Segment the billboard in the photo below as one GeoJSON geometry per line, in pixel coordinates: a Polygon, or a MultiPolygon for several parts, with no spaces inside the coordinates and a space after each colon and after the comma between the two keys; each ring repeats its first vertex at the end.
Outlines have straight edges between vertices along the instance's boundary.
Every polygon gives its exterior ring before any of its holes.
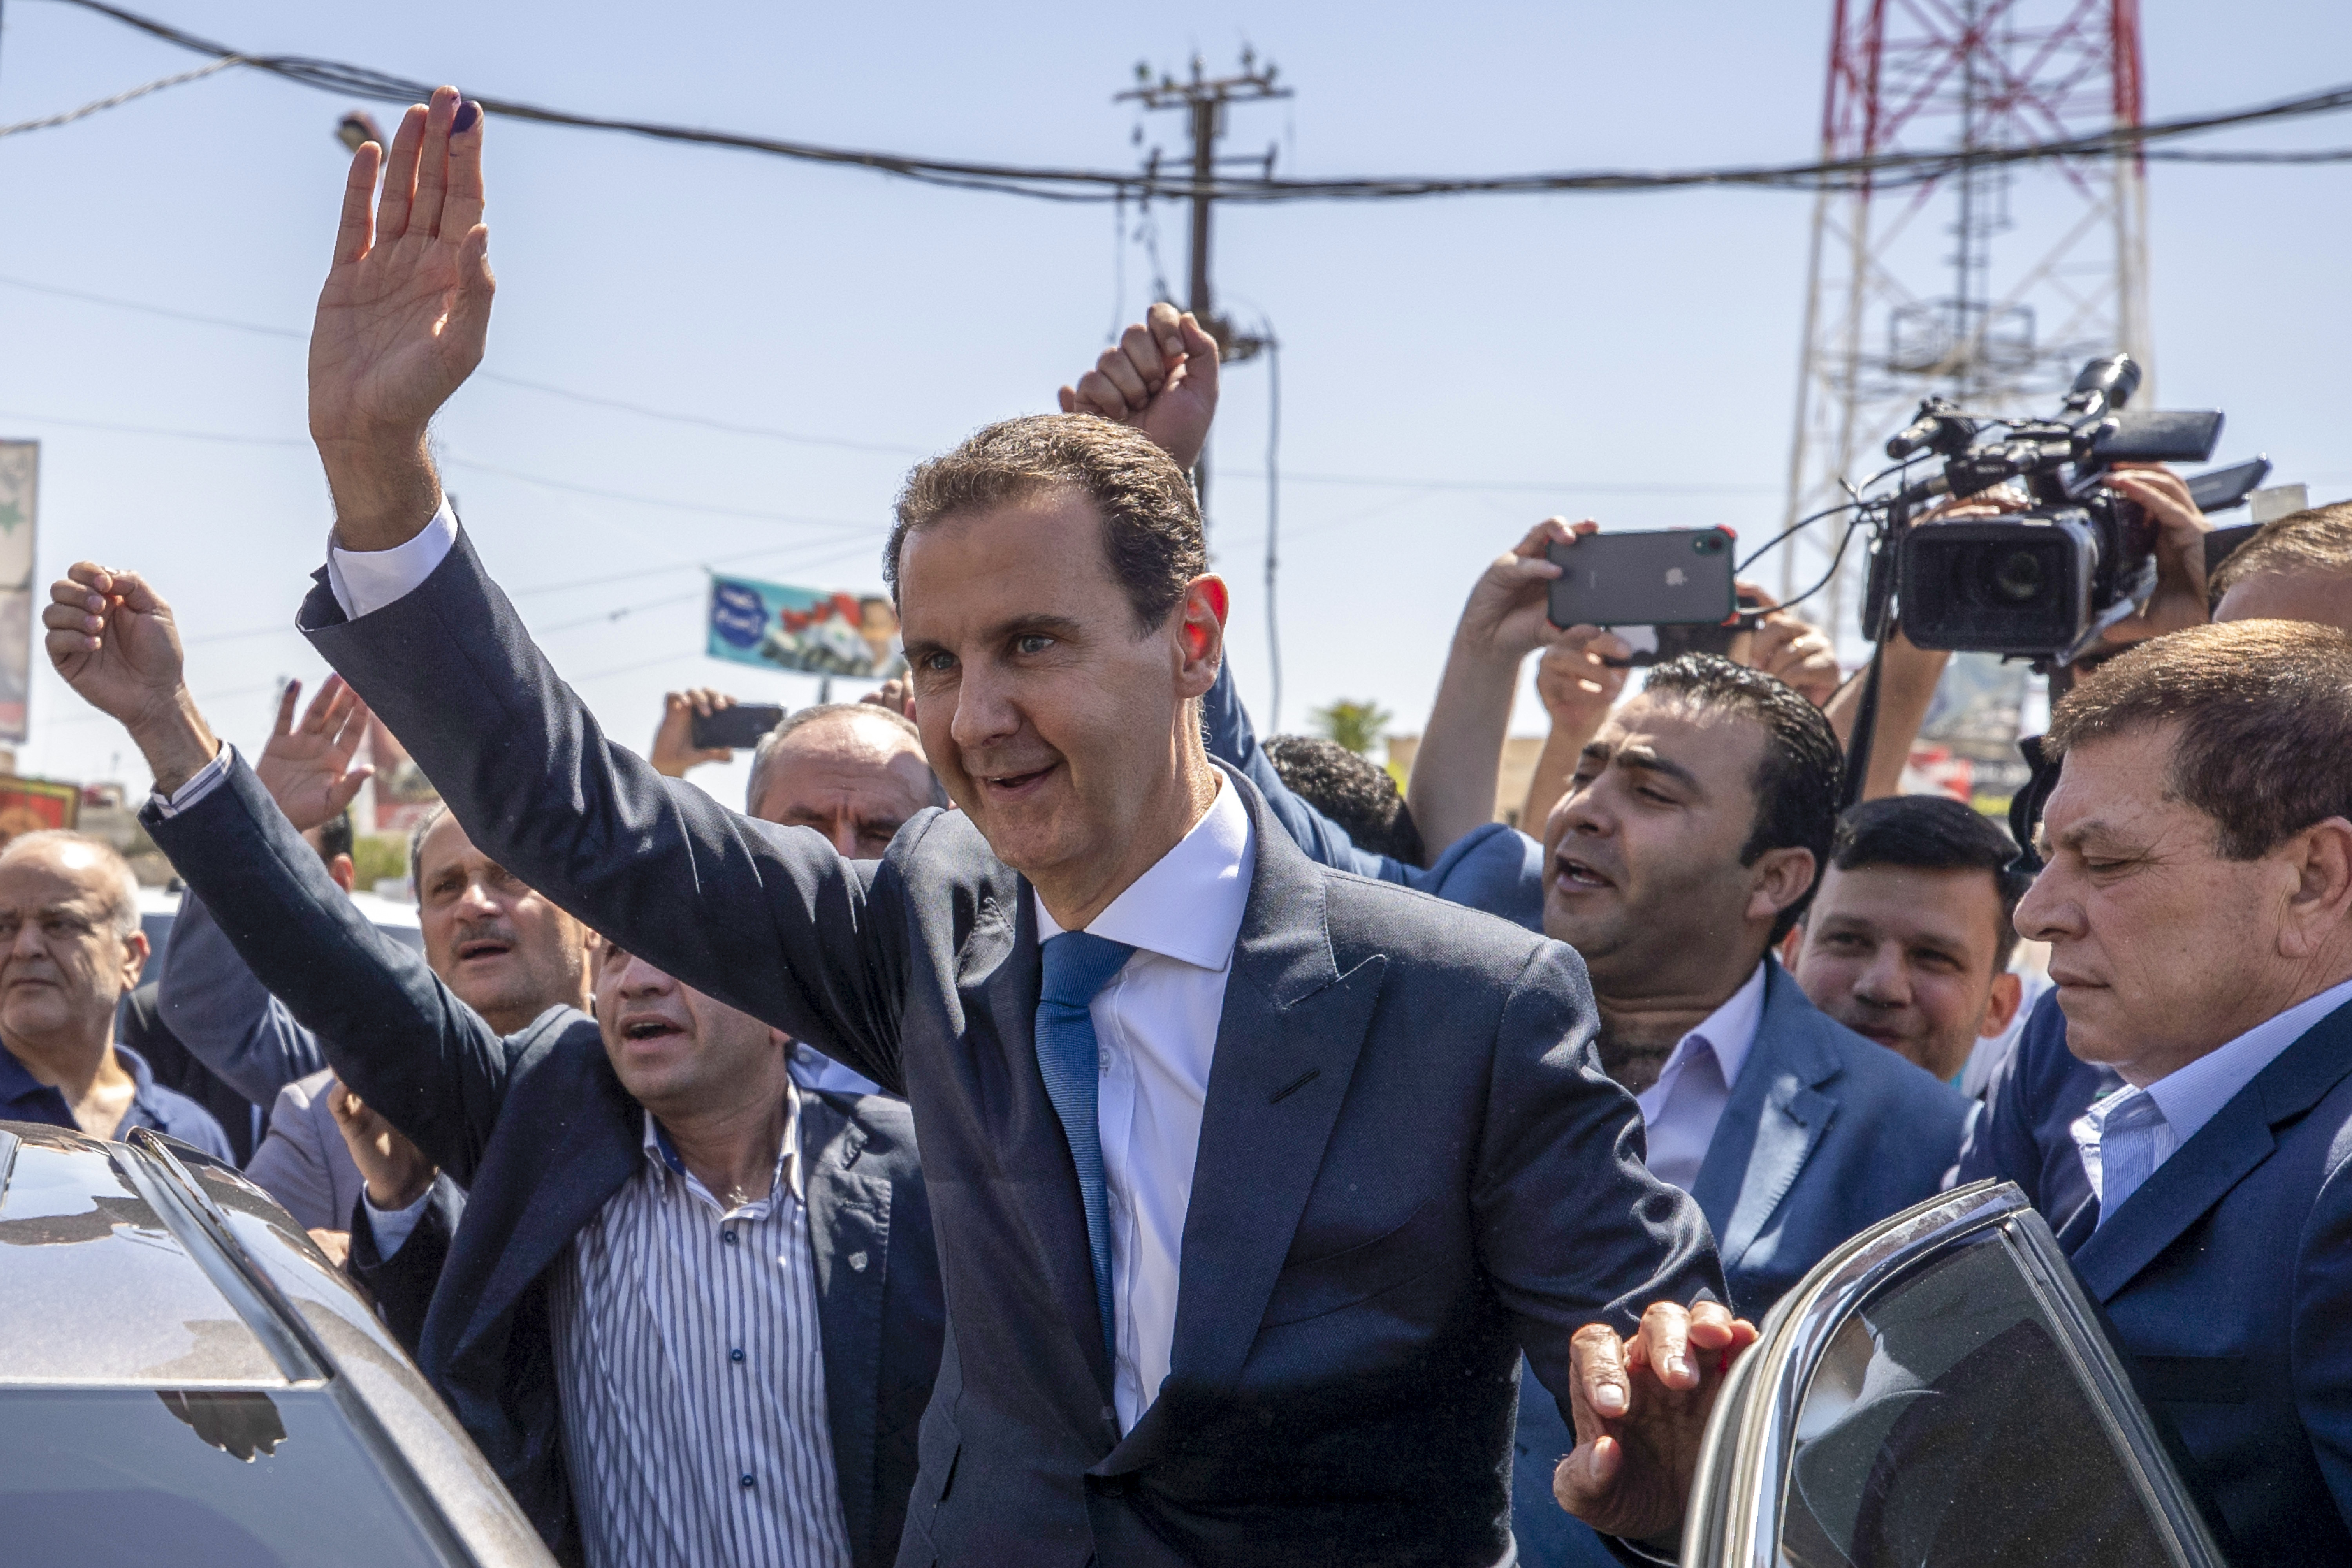
{"type": "Polygon", "coordinates": [[[22,742],[28,739],[27,706],[34,630],[33,580],[37,505],[38,443],[24,441],[0,441],[0,741],[22,742]]]}
{"type": "Polygon", "coordinates": [[[898,668],[898,617],[887,596],[810,589],[715,574],[711,579],[706,652],[712,658],[817,675],[881,679],[898,668]]]}

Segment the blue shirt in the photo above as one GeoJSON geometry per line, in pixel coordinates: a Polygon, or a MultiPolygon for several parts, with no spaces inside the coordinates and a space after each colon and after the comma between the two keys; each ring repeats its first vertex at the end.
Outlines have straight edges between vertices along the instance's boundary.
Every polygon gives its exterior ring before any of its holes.
{"type": "Polygon", "coordinates": [[[2352,981],[2346,981],[2289,1008],[2144,1088],[2126,1088],[2095,1103],[2071,1126],[2086,1176],[2099,1202],[2098,1224],[2103,1225],[2158,1168],[2241,1092],[2263,1069],[2321,1020],[2352,1001],[2352,981]]]}
{"type": "MultiPolygon", "coordinates": [[[[227,1140],[217,1121],[192,1099],[157,1084],[147,1062],[132,1049],[118,1044],[112,1047],[118,1059],[134,1079],[134,1097],[111,1137],[120,1140],[133,1127],[145,1127],[189,1143],[229,1164],[236,1163],[227,1140]]],[[[40,1083],[5,1047],[0,1047],[0,1120],[48,1124],[79,1131],[68,1103],[57,1088],[40,1083]]]]}

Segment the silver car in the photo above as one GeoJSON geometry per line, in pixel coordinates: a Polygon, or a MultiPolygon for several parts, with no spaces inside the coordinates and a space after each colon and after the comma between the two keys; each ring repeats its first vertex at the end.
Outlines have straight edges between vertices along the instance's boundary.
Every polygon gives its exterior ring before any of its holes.
{"type": "Polygon", "coordinates": [[[47,1126],[0,1123],[0,1558],[11,1563],[143,1564],[159,1563],[347,1568],[438,1565],[541,1568],[553,1560],[473,1444],[358,1294],[282,1209],[230,1167],[141,1128],[116,1143],[47,1126]]]}
{"type": "Polygon", "coordinates": [[[1767,1317],[1760,1340],[1732,1370],[1707,1431],[1681,1550],[1685,1568],[2224,1568],[2220,1555],[2081,1287],[2044,1222],[2012,1184],[1984,1183],[1947,1194],[1885,1221],[1832,1253],[1767,1317]]]}

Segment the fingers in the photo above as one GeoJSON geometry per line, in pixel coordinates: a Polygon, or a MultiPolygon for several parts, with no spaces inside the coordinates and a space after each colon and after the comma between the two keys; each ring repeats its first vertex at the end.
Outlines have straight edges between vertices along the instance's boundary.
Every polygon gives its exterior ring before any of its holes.
{"type": "Polygon", "coordinates": [[[425,105],[412,105],[404,113],[383,167],[382,190],[377,202],[375,234],[377,244],[388,244],[402,238],[408,231],[417,181],[419,158],[424,142],[428,111],[425,105]]]}
{"type": "Polygon", "coordinates": [[[1057,396],[1060,411],[1066,414],[1078,412],[1075,389],[1067,384],[1058,389],[1057,396]]]}
{"type": "MultiPolygon", "coordinates": [[[[301,682],[298,679],[289,679],[280,694],[278,715],[272,734],[280,737],[290,736],[294,731],[294,710],[301,690],[301,682]]],[[[315,711],[319,704],[315,699],[312,707],[315,711]]]]}
{"type": "Polygon", "coordinates": [[[449,129],[460,97],[456,89],[446,86],[436,89],[431,99],[418,163],[415,197],[408,221],[409,231],[430,237],[441,237],[445,204],[448,187],[449,129]]]}
{"type": "Polygon", "coordinates": [[[1699,1373],[1689,1352],[1690,1312],[1676,1303],[1663,1301],[1654,1303],[1645,1311],[1636,1342],[1634,1357],[1653,1369],[1659,1380],[1670,1389],[1689,1390],[1698,1385],[1699,1373]]]}
{"type": "Polygon", "coordinates": [[[373,141],[363,142],[354,154],[347,176],[334,252],[335,266],[352,265],[363,258],[372,247],[374,226],[371,212],[377,176],[383,164],[384,150],[373,141]]]}
{"type": "MultiPolygon", "coordinates": [[[[339,710],[330,743],[331,752],[341,763],[346,764],[357,752],[365,738],[370,711],[362,700],[347,688],[339,694],[339,710]]],[[[360,771],[362,778],[373,771],[370,768],[360,771]]],[[[355,794],[357,786],[355,783],[352,787],[355,794]]]]}
{"type": "Polygon", "coordinates": [[[447,188],[438,232],[445,237],[467,235],[482,222],[487,209],[482,159],[486,116],[478,101],[461,99],[454,109],[448,142],[447,188]]]}
{"type": "Polygon", "coordinates": [[[1553,1482],[1555,1500],[1565,1511],[1579,1517],[1598,1510],[1605,1501],[1622,1464],[1622,1445],[1606,1435],[1577,1447],[1556,1468],[1553,1482]]]}
{"type": "Polygon", "coordinates": [[[137,573],[107,573],[107,586],[101,590],[134,614],[155,614],[169,608],[161,597],[137,573]]]}
{"type": "MultiPolygon", "coordinates": [[[[1216,401],[1221,355],[1214,339],[1189,311],[1177,316],[1171,306],[1154,307],[1153,320],[1157,322],[1159,310],[1166,310],[1174,319],[1176,350],[1184,355],[1182,374],[1194,395],[1212,405],[1216,401]]],[[[1165,353],[1170,340],[1163,332],[1161,340],[1165,353]]]]}
{"type": "Polygon", "coordinates": [[[468,374],[482,354],[496,284],[488,258],[488,233],[486,226],[477,223],[462,237],[457,263],[458,293],[449,313],[447,333],[466,363],[468,374]]]}
{"type": "Polygon", "coordinates": [[[1571,1403],[1576,1415],[1579,1439],[1587,1437],[1587,1414],[1602,1421],[1614,1421],[1631,1410],[1631,1387],[1626,1361],[1626,1345],[1612,1330],[1602,1324],[1590,1324],[1578,1331],[1570,1341],[1571,1403]]]}
{"type": "Polygon", "coordinates": [[[374,773],[373,765],[364,765],[346,772],[330,788],[327,794],[327,812],[331,819],[349,809],[361,789],[374,773]]]}
{"type": "MultiPolygon", "coordinates": [[[[1572,544],[1576,539],[1588,536],[1598,531],[1598,524],[1588,520],[1570,525],[1565,519],[1555,516],[1539,522],[1514,547],[1512,553],[1525,559],[1542,560],[1553,544],[1572,544]]],[[[1545,560],[1545,564],[1552,569],[1545,574],[1557,576],[1559,569],[1545,560]]]]}
{"type": "MultiPolygon", "coordinates": [[[[1097,368],[1110,378],[1132,405],[1140,405],[1160,388],[1171,373],[1181,362],[1181,346],[1175,353],[1162,354],[1160,339],[1151,326],[1140,323],[1129,326],[1117,346],[1098,357],[1097,368]]],[[[1169,333],[1171,344],[1181,345],[1181,337],[1171,323],[1169,333]]],[[[1155,306],[1155,313],[1167,308],[1155,306]]]]}

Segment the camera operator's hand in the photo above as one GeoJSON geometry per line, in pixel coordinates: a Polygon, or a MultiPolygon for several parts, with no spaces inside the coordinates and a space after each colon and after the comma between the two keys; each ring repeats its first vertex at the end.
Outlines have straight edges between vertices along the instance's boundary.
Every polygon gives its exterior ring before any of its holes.
{"type": "Polygon", "coordinates": [[[1825,708],[1843,682],[1832,640],[1824,631],[1780,606],[1777,598],[1755,584],[1738,583],[1738,589],[1765,610],[1756,631],[1745,639],[1746,647],[1734,653],[1739,661],[1779,679],[1819,708],[1825,708]]]}
{"type": "Polygon", "coordinates": [[[664,714],[646,761],[656,772],[669,777],[683,778],[693,766],[730,761],[733,753],[730,748],[697,748],[691,741],[692,721],[737,705],[736,698],[709,689],[694,689],[666,693],[664,714]]]}
{"type": "Polygon", "coordinates": [[[1194,466],[1205,443],[1217,402],[1219,357],[1215,342],[1191,314],[1162,301],[1151,306],[1144,321],[1128,327],[1118,344],[1103,352],[1093,369],[1058,393],[1062,412],[1093,414],[1141,430],[1187,470],[1194,466]]]}
{"type": "Polygon", "coordinates": [[[2208,622],[2210,612],[2204,540],[2211,526],[2193,501],[2185,480],[2160,465],[2117,465],[2109,472],[2108,484],[2141,507],[2158,530],[2156,554],[2159,581],[2143,614],[2105,630],[2105,641],[2126,645],[2208,622]]]}

